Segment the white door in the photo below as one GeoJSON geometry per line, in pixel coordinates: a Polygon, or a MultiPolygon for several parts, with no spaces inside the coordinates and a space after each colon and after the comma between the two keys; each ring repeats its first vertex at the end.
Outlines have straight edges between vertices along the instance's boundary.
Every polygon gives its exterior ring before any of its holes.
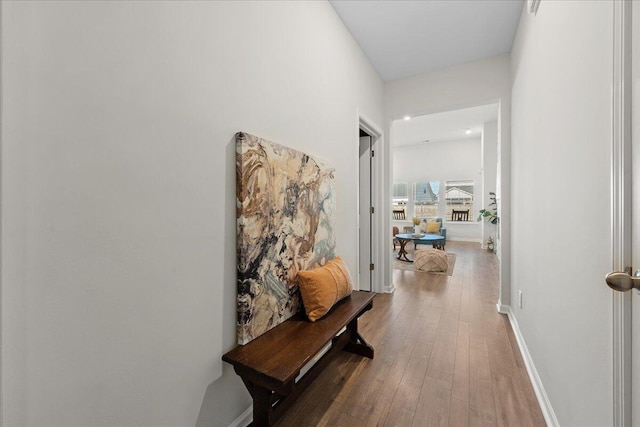
{"type": "MultiPolygon", "coordinates": [[[[630,107],[631,114],[627,116],[620,112],[621,122],[614,121],[614,136],[617,132],[625,138],[630,139],[630,144],[622,149],[626,155],[619,158],[631,158],[630,163],[618,165],[618,175],[623,187],[630,184],[631,190],[627,192],[619,190],[617,194],[622,201],[623,211],[627,214],[619,218],[620,233],[617,244],[614,236],[614,253],[617,245],[625,269],[640,277],[640,30],[640,3],[636,3],[631,11],[633,2],[618,2],[615,6],[619,8],[616,14],[617,37],[625,43],[616,45],[617,53],[622,63],[631,61],[631,66],[627,75],[619,80],[627,87],[618,103],[622,112],[630,107]],[[631,42],[631,57],[621,53],[626,44],[631,42]],[[625,26],[636,31],[627,30],[626,36],[622,30],[625,26]],[[622,124],[616,131],[616,124],[622,124]],[[620,8],[623,3],[627,9],[620,8]],[[630,257],[626,252],[630,249],[630,257]],[[626,179],[630,176],[630,182],[626,179]]],[[[607,281],[613,289],[627,292],[632,286],[636,288],[629,293],[614,296],[614,379],[614,425],[640,427],[640,350],[640,284],[640,278],[633,281],[625,272],[609,274],[607,281]]],[[[616,190],[612,196],[616,201],[616,190]]]]}
{"type": "Polygon", "coordinates": [[[372,274],[370,266],[372,265],[372,252],[371,219],[372,195],[371,140],[370,136],[360,137],[359,150],[359,289],[371,291],[371,280],[372,274]]]}

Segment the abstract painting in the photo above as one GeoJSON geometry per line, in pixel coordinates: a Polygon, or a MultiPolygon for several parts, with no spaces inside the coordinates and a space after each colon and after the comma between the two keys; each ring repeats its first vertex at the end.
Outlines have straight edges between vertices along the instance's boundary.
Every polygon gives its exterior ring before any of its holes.
{"type": "Polygon", "coordinates": [[[298,271],[312,268],[334,258],[335,242],[334,230],[335,213],[334,169],[297,150],[265,140],[240,131],[236,136],[236,211],[237,237],[237,331],[239,344],[245,344],[297,313],[301,308],[301,300],[295,279],[298,271]]]}

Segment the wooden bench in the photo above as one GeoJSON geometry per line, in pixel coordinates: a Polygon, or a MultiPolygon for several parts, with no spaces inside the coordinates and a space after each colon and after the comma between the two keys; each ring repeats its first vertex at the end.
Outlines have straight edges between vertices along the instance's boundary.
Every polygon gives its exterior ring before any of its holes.
{"type": "Polygon", "coordinates": [[[284,322],[245,345],[237,347],[223,355],[222,359],[232,365],[235,371],[242,379],[253,399],[253,422],[250,426],[270,426],[274,424],[335,356],[342,350],[373,359],[374,349],[358,334],[357,321],[360,316],[372,308],[375,293],[359,291],[353,291],[351,295],[335,305],[327,315],[312,324],[302,313],[284,322]],[[331,347],[303,377],[297,378],[303,368],[321,351],[330,343],[331,347]]]}

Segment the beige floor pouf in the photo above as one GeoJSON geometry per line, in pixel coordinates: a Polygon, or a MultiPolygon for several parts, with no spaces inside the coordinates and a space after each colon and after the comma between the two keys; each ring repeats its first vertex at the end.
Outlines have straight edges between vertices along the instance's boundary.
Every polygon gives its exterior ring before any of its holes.
{"type": "Polygon", "coordinates": [[[434,249],[420,249],[415,251],[414,258],[414,267],[415,271],[432,272],[446,272],[448,269],[447,255],[445,251],[434,249]]]}

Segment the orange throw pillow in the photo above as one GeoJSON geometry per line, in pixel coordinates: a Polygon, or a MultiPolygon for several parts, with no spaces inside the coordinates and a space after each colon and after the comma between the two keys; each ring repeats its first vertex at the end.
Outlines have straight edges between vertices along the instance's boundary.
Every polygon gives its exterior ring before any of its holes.
{"type": "Polygon", "coordinates": [[[353,287],[353,283],[346,265],[339,256],[326,263],[324,266],[305,271],[298,271],[297,278],[305,311],[310,321],[314,322],[326,314],[332,307],[337,302],[351,294],[353,287]]]}
{"type": "Polygon", "coordinates": [[[439,234],[440,232],[440,224],[436,221],[428,221],[427,224],[427,233],[434,234],[439,234]]]}

